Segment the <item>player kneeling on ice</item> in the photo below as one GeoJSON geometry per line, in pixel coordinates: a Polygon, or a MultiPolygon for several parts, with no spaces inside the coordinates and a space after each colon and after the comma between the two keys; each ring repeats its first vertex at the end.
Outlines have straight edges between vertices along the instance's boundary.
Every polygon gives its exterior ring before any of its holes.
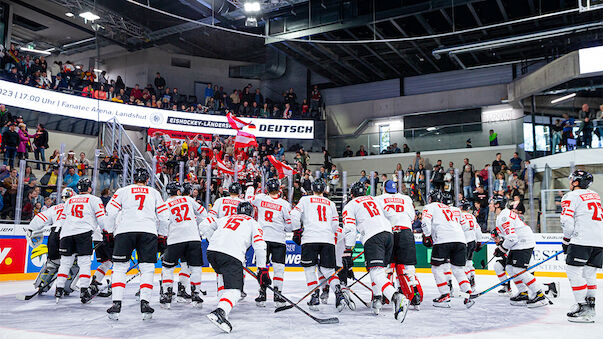
{"type": "Polygon", "coordinates": [[[160,304],[166,308],[170,308],[173,294],[174,270],[180,258],[187,263],[191,271],[191,302],[198,307],[202,306],[203,300],[199,294],[201,282],[203,260],[202,245],[199,224],[208,217],[204,207],[199,204],[192,198],[188,196],[181,196],[181,188],[178,183],[172,182],[165,187],[169,197],[165,202],[170,213],[169,222],[165,228],[161,227],[158,232],[160,237],[166,236],[167,248],[162,257],[162,278],[164,290],[160,298],[160,304]]]}
{"type": "Polygon", "coordinates": [[[352,250],[355,244],[357,232],[361,234],[361,240],[364,246],[364,254],[367,268],[373,283],[381,290],[383,296],[392,301],[395,319],[404,322],[409,302],[403,294],[396,291],[392,284],[387,278],[385,270],[390,261],[394,242],[392,232],[392,226],[385,216],[383,210],[372,196],[366,196],[366,189],[363,183],[357,182],[352,185],[350,192],[353,199],[347,203],[342,214],[345,241],[348,251],[352,250]]]}
{"type": "Polygon", "coordinates": [[[141,273],[140,282],[140,308],[143,315],[143,320],[150,319],[154,310],[149,304],[152,292],[158,242],[157,227],[165,227],[169,219],[168,208],[158,191],[146,185],[149,178],[149,172],[143,168],[137,168],[133,174],[134,184],[123,187],[117,190],[107,205],[107,213],[110,219],[107,231],[114,235],[113,272],[112,294],[113,304],[107,311],[109,318],[113,320],[117,320],[121,311],[122,300],[126,285],[126,274],[128,270],[130,258],[135,248],[141,273]]]}
{"type": "Polygon", "coordinates": [[[228,316],[234,306],[239,299],[243,288],[243,266],[245,262],[245,255],[248,248],[253,245],[258,272],[258,281],[261,288],[266,289],[271,283],[266,262],[266,244],[263,238],[263,231],[261,227],[252,217],[255,208],[248,202],[241,202],[237,208],[237,214],[215,220],[214,218],[209,224],[203,223],[202,231],[209,240],[209,245],[207,249],[207,258],[212,267],[218,275],[218,280],[223,282],[224,290],[220,298],[216,309],[207,315],[208,319],[221,330],[228,333],[232,331],[232,326],[228,320],[228,316]]]}
{"type": "MultiPolygon", "coordinates": [[[[450,307],[450,286],[445,276],[446,268],[446,261],[450,261],[452,271],[459,284],[461,291],[470,294],[472,293],[471,286],[465,273],[464,267],[466,263],[466,248],[464,230],[459,222],[459,218],[455,217],[453,210],[447,205],[442,203],[443,199],[441,192],[438,190],[434,190],[430,192],[431,203],[425,206],[422,213],[423,244],[427,247],[433,247],[431,258],[432,271],[439,291],[441,296],[433,300],[433,306],[448,308],[450,307]]],[[[469,309],[475,302],[466,297],[463,302],[469,309]]]]}
{"type": "MultiPolygon", "coordinates": [[[[506,270],[510,275],[514,275],[529,267],[529,263],[532,256],[535,245],[534,237],[531,228],[524,223],[516,213],[507,208],[507,199],[502,196],[495,196],[490,203],[490,210],[496,214],[496,230],[498,235],[503,241],[496,248],[494,255],[500,257],[507,255],[507,263],[506,270]]],[[[510,299],[511,305],[518,306],[537,307],[549,305],[543,291],[543,287],[530,272],[526,271],[515,278],[514,281],[519,290],[518,294],[510,299]]]]}
{"type": "Polygon", "coordinates": [[[595,321],[595,300],[597,288],[597,282],[596,271],[603,266],[603,209],[599,194],[588,189],[593,180],[593,176],[589,173],[582,170],[576,170],[570,177],[570,190],[562,199],[562,205],[563,209],[560,218],[564,235],[563,242],[563,249],[566,256],[566,271],[577,304],[575,304],[567,315],[568,321],[573,322],[591,323],[595,321]]]}
{"type": "Polygon", "coordinates": [[[91,258],[93,247],[92,233],[105,226],[106,217],[104,207],[101,199],[91,194],[92,190],[92,182],[87,178],[78,180],[77,187],[79,194],[70,198],[65,202],[62,217],[60,237],[60,246],[59,251],[61,255],[60,265],[57,276],[57,281],[55,295],[57,301],[62,297],[69,271],[75,259],[76,253],[80,269],[79,278],[81,303],[86,303],[93,299],[89,289],[90,281],[91,258]]]}
{"type": "Polygon", "coordinates": [[[335,273],[336,264],[335,249],[335,239],[338,232],[340,233],[338,212],[335,203],[323,196],[327,184],[321,179],[317,179],[312,184],[313,196],[303,196],[291,213],[292,226],[297,236],[301,235],[300,243],[301,247],[301,264],[304,269],[308,289],[314,291],[308,304],[311,310],[318,310],[320,290],[316,288],[318,283],[316,271],[320,265],[320,271],[328,280],[329,284],[335,293],[337,310],[341,312],[346,304],[351,308],[349,296],[342,291],[339,278],[335,273]]]}
{"type": "MultiPolygon", "coordinates": [[[[409,196],[397,193],[396,183],[391,180],[387,180],[384,185],[385,193],[376,197],[376,199],[392,226],[393,236],[393,250],[392,261],[395,265],[396,274],[400,285],[400,290],[410,301],[410,303],[416,310],[423,299],[423,291],[415,273],[415,266],[417,262],[414,236],[412,230],[412,224],[416,217],[414,206],[412,200],[409,196]]],[[[380,295],[373,295],[373,306],[374,312],[378,313],[380,308],[381,302],[380,295]]]]}

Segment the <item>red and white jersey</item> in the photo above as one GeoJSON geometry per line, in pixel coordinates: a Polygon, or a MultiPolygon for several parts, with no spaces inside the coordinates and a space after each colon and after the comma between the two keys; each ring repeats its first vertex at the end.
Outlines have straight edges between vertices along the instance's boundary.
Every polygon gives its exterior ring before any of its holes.
{"type": "Polygon", "coordinates": [[[112,221],[110,225],[106,228],[109,233],[118,234],[130,232],[140,232],[151,233],[157,235],[158,223],[164,225],[168,223],[170,214],[166,205],[158,191],[151,187],[134,184],[118,189],[115,193],[107,205],[106,209],[108,215],[112,221]]]}
{"type": "Polygon", "coordinates": [[[302,244],[311,243],[322,243],[335,244],[336,240],[336,234],[339,228],[339,217],[335,203],[327,198],[320,196],[315,195],[311,196],[302,196],[295,208],[291,212],[291,216],[292,226],[294,230],[303,227],[303,231],[301,241],[302,244]]]}
{"type": "Polygon", "coordinates": [[[453,212],[453,215],[455,219],[461,226],[464,232],[467,232],[469,229],[469,227],[462,215],[462,211],[458,207],[449,205],[450,210],[453,212]]]}
{"type": "Polygon", "coordinates": [[[236,197],[231,196],[229,197],[222,197],[216,200],[213,205],[209,213],[215,217],[220,218],[236,214],[239,203],[243,201],[243,199],[236,197]]]}
{"type": "Polygon", "coordinates": [[[218,219],[211,217],[207,219],[211,221],[208,226],[210,230],[204,234],[210,234],[207,251],[211,251],[220,252],[231,256],[241,261],[242,265],[246,265],[245,255],[249,247],[253,246],[257,267],[266,267],[266,244],[263,238],[263,231],[260,225],[252,218],[246,215],[241,215],[237,214],[231,216],[218,219]]]}
{"type": "Polygon", "coordinates": [[[468,212],[462,212],[462,217],[466,226],[467,226],[467,230],[464,231],[466,244],[472,241],[481,242],[482,238],[481,228],[476,219],[474,215],[468,212]]]}
{"type": "Polygon", "coordinates": [[[563,209],[560,218],[562,226],[564,237],[571,239],[570,243],[585,246],[603,247],[603,208],[599,194],[591,190],[585,189],[576,189],[565,194],[562,199],[562,205],[563,209]]]}
{"type": "Polygon", "coordinates": [[[169,213],[169,223],[160,227],[158,234],[167,236],[167,244],[169,245],[183,242],[194,241],[201,241],[200,229],[198,225],[207,218],[208,214],[204,207],[202,206],[189,196],[175,196],[167,199],[166,202],[169,213]]]}
{"type": "Polygon", "coordinates": [[[409,196],[398,193],[393,194],[385,193],[374,198],[383,209],[387,218],[390,222],[394,231],[398,231],[402,229],[412,229],[412,224],[416,216],[414,206],[412,200],[409,196]]]}
{"type": "Polygon", "coordinates": [[[463,229],[459,221],[460,215],[456,218],[453,211],[449,206],[442,203],[433,202],[425,206],[422,213],[422,228],[424,236],[431,236],[434,244],[439,244],[456,242],[465,243],[465,237],[463,229]]]}
{"type": "Polygon", "coordinates": [[[23,228],[33,231],[39,231],[47,227],[55,228],[56,229],[60,228],[64,206],[64,204],[62,203],[57,205],[52,206],[46,210],[35,215],[31,222],[23,228]]]}
{"type": "Polygon", "coordinates": [[[63,212],[61,217],[63,221],[61,224],[60,238],[79,234],[91,231],[95,234],[95,240],[100,240],[100,230],[104,228],[106,218],[105,209],[101,199],[91,194],[79,194],[68,199],[64,204],[63,212]]]}
{"type": "Polygon", "coordinates": [[[286,201],[280,198],[273,198],[265,194],[260,194],[250,198],[250,203],[257,208],[257,219],[264,232],[264,240],[267,241],[281,243],[285,244],[285,232],[292,231],[290,214],[291,210],[290,204],[286,201]]]}
{"type": "Polygon", "coordinates": [[[345,235],[345,240],[346,246],[354,246],[356,242],[356,232],[361,233],[361,240],[363,244],[373,236],[384,231],[392,233],[392,225],[386,217],[384,211],[379,205],[374,197],[370,196],[364,196],[355,198],[347,203],[342,213],[343,225],[343,231],[345,235]]]}
{"type": "Polygon", "coordinates": [[[515,250],[526,249],[535,247],[535,241],[533,233],[530,227],[525,224],[515,212],[505,207],[496,218],[496,229],[498,234],[503,240],[502,246],[508,250],[515,250]]]}

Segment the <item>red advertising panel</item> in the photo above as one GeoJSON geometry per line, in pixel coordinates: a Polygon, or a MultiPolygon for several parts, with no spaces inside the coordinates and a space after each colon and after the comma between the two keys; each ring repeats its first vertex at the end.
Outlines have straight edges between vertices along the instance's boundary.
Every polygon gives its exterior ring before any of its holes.
{"type": "Polygon", "coordinates": [[[17,273],[24,273],[27,244],[26,239],[22,238],[4,239],[0,237],[0,274],[17,273]]]}

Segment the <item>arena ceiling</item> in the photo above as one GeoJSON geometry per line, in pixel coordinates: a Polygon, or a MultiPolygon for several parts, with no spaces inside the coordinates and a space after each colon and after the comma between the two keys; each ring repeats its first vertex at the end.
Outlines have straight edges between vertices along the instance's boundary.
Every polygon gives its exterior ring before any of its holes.
{"type": "MultiPolygon", "coordinates": [[[[241,0],[135,0],[141,4],[192,20],[247,32],[291,39],[342,41],[375,40],[432,36],[416,40],[343,44],[273,40],[246,36],[205,27],[141,7],[126,0],[96,0],[96,11],[101,13],[99,36],[102,44],[118,44],[130,50],[170,44],[187,54],[206,57],[263,62],[267,48],[275,48],[302,63],[330,80],[333,85],[344,85],[454,70],[506,64],[513,64],[523,68],[534,62],[554,59],[570,51],[602,43],[603,10],[580,12],[571,10],[578,7],[578,0],[532,0],[522,1],[500,0],[392,0],[384,1],[362,0],[265,0],[261,14],[257,15],[258,27],[247,27],[241,0]]],[[[95,40],[68,47],[63,46],[95,36],[89,25],[64,15],[67,10],[76,13],[94,5],[94,0],[13,0],[17,8],[26,9],[25,18],[33,13],[49,17],[58,24],[32,33],[22,24],[14,36],[22,42],[38,39],[67,54],[95,47],[95,40]],[[65,34],[57,36],[57,29],[72,31],[67,39],[65,34]]]]}

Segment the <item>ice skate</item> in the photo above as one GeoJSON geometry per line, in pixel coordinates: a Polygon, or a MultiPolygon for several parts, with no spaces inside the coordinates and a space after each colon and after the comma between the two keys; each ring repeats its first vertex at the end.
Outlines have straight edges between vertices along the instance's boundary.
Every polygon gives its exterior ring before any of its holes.
{"type": "Polygon", "coordinates": [[[109,319],[117,321],[119,317],[119,315],[121,311],[121,306],[122,302],[120,301],[113,301],[113,305],[108,309],[107,310],[108,315],[109,319]]]}
{"type": "Polygon", "coordinates": [[[310,310],[314,311],[318,311],[319,310],[318,306],[320,305],[319,292],[317,289],[316,292],[315,290],[311,296],[310,302],[309,300],[307,304],[308,305],[310,310]]]}
{"type": "Polygon", "coordinates": [[[549,300],[547,299],[542,291],[538,291],[535,296],[534,298],[530,299],[526,302],[526,306],[529,308],[535,308],[549,305],[549,300]]]}
{"type": "Polygon", "coordinates": [[[402,294],[397,292],[393,295],[392,299],[392,303],[394,307],[394,318],[400,322],[404,322],[408,309],[409,303],[408,299],[402,294]]]}
{"type": "Polygon", "coordinates": [[[451,298],[450,294],[442,294],[440,297],[433,299],[433,306],[435,307],[446,308],[450,308],[450,302],[451,298]]]}
{"type": "Polygon", "coordinates": [[[198,290],[197,292],[195,286],[191,286],[191,300],[193,307],[200,309],[202,308],[203,304],[203,300],[200,296],[198,290]]]}
{"type": "Polygon", "coordinates": [[[329,291],[330,287],[329,285],[325,285],[322,290],[322,291],[320,295],[320,300],[322,304],[327,304],[328,299],[329,295],[329,291]]]}
{"type": "Polygon", "coordinates": [[[56,287],[55,294],[55,301],[57,304],[62,297],[63,297],[64,293],[64,289],[60,287],[56,287]]]}
{"type": "Polygon", "coordinates": [[[256,306],[261,307],[265,307],[266,301],[266,289],[264,288],[260,288],[258,297],[255,298],[256,306]]]}
{"type": "Polygon", "coordinates": [[[232,326],[225,316],[225,312],[221,308],[217,308],[209,314],[207,316],[208,319],[217,327],[221,330],[229,334],[232,330],[232,326]]]}
{"type": "Polygon", "coordinates": [[[380,312],[383,306],[381,298],[381,296],[373,296],[371,304],[371,307],[373,314],[378,315],[380,312]]]}
{"type": "Polygon", "coordinates": [[[281,296],[278,292],[279,292],[279,289],[275,287],[274,290],[274,302],[275,308],[277,308],[282,307],[286,305],[286,302],[281,296]]]}
{"type": "Polygon", "coordinates": [[[508,282],[501,285],[502,286],[500,290],[497,292],[499,296],[510,296],[512,292],[511,285],[510,287],[510,282],[508,282]]]}
{"type": "Polygon", "coordinates": [[[336,309],[341,313],[346,305],[351,308],[350,305],[350,300],[348,296],[342,291],[340,285],[336,285],[334,293],[335,293],[336,307],[336,309]]]}
{"type": "Polygon", "coordinates": [[[520,292],[515,296],[510,298],[510,304],[514,306],[525,306],[526,304],[529,299],[528,294],[527,292],[520,292]]]}
{"type": "Polygon", "coordinates": [[[150,320],[152,317],[153,312],[154,314],[154,310],[151,306],[150,308],[149,302],[145,300],[141,300],[140,302],[141,312],[143,316],[142,320],[150,320]]]}
{"type": "Polygon", "coordinates": [[[169,309],[171,308],[171,305],[173,293],[173,289],[172,287],[168,287],[166,290],[166,292],[161,294],[160,299],[160,305],[162,308],[169,309]]]}
{"type": "Polygon", "coordinates": [[[546,295],[550,295],[553,298],[557,298],[559,295],[560,288],[559,287],[559,282],[552,282],[550,283],[546,283],[544,284],[547,288],[545,292],[546,295]]]}
{"type": "Polygon", "coordinates": [[[80,299],[83,304],[88,303],[93,297],[93,296],[88,288],[84,288],[80,289],[80,299]]]}
{"type": "Polygon", "coordinates": [[[186,291],[185,286],[181,283],[179,281],[178,285],[178,289],[176,301],[179,303],[189,303],[191,298],[191,294],[190,296],[186,291]]]}

